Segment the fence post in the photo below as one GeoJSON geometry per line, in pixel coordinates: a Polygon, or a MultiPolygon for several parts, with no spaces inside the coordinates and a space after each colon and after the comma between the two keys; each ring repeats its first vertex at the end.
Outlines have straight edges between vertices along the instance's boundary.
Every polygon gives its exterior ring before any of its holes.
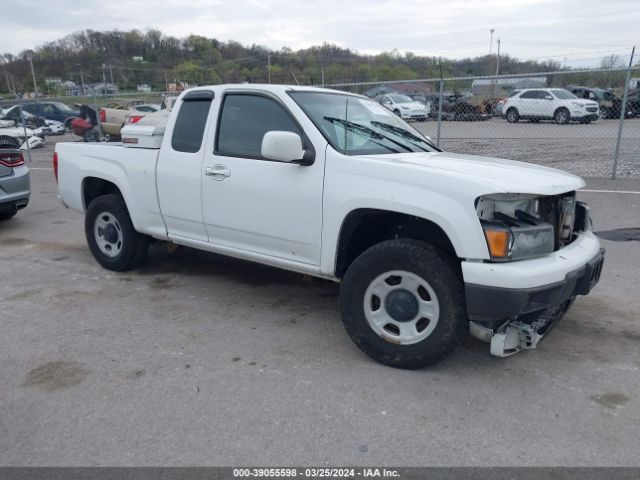
{"type": "Polygon", "coordinates": [[[24,114],[22,97],[15,93],[14,93],[17,98],[19,102],[20,116],[23,128],[24,134],[25,142],[27,146],[27,151],[28,161],[31,162],[32,160],[31,150],[29,142],[29,138],[27,134],[26,121],[24,114]]]}
{"type": "Polygon", "coordinates": [[[442,111],[443,90],[444,86],[444,82],[441,76],[439,90],[438,114],[437,138],[436,145],[440,148],[441,133],[442,111]]]}
{"type": "Polygon", "coordinates": [[[633,46],[628,68],[626,73],[624,90],[619,121],[619,125],[614,157],[611,179],[615,181],[620,149],[621,139],[623,131],[624,120],[626,112],[626,107],[627,103],[630,78],[635,50],[635,46],[633,46]]]}

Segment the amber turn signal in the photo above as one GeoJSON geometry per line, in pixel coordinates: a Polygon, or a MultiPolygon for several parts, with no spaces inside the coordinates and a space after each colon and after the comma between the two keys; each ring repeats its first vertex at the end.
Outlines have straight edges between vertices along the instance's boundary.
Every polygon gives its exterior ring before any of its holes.
{"type": "Polygon", "coordinates": [[[509,254],[511,236],[509,231],[504,229],[493,229],[489,228],[484,229],[484,233],[490,253],[493,258],[507,258],[509,254]]]}

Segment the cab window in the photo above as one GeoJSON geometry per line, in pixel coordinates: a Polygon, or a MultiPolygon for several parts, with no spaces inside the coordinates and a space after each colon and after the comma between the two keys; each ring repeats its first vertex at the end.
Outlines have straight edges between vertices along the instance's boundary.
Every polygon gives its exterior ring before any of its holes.
{"type": "Polygon", "coordinates": [[[256,94],[227,94],[224,98],[218,128],[215,153],[219,155],[260,159],[262,141],[265,134],[269,131],[287,131],[302,135],[301,131],[290,115],[280,103],[268,97],[256,94]]]}

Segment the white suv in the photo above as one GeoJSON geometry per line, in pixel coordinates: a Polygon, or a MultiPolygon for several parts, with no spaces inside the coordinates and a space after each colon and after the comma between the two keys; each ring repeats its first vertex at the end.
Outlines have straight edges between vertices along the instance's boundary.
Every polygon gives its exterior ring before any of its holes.
{"type": "Polygon", "coordinates": [[[521,90],[505,100],[502,111],[508,122],[515,123],[522,119],[527,119],[534,123],[544,119],[552,120],[559,124],[566,124],[570,121],[577,121],[581,123],[588,123],[599,118],[599,107],[595,101],[580,99],[570,92],[564,89],[542,89],[538,88],[521,90]]]}

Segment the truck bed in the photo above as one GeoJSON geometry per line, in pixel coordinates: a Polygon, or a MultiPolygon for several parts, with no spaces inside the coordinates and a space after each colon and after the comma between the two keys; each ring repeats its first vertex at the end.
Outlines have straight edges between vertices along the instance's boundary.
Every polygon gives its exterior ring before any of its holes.
{"type": "Polygon", "coordinates": [[[92,178],[100,178],[120,186],[122,194],[128,206],[132,220],[136,230],[160,238],[166,238],[166,228],[160,212],[156,188],[156,169],[159,153],[159,149],[128,148],[119,143],[75,143],[57,143],[59,195],[64,204],[71,208],[84,213],[86,209],[84,198],[86,189],[90,186],[92,178]],[[134,191],[130,186],[136,186],[134,191]]]}

